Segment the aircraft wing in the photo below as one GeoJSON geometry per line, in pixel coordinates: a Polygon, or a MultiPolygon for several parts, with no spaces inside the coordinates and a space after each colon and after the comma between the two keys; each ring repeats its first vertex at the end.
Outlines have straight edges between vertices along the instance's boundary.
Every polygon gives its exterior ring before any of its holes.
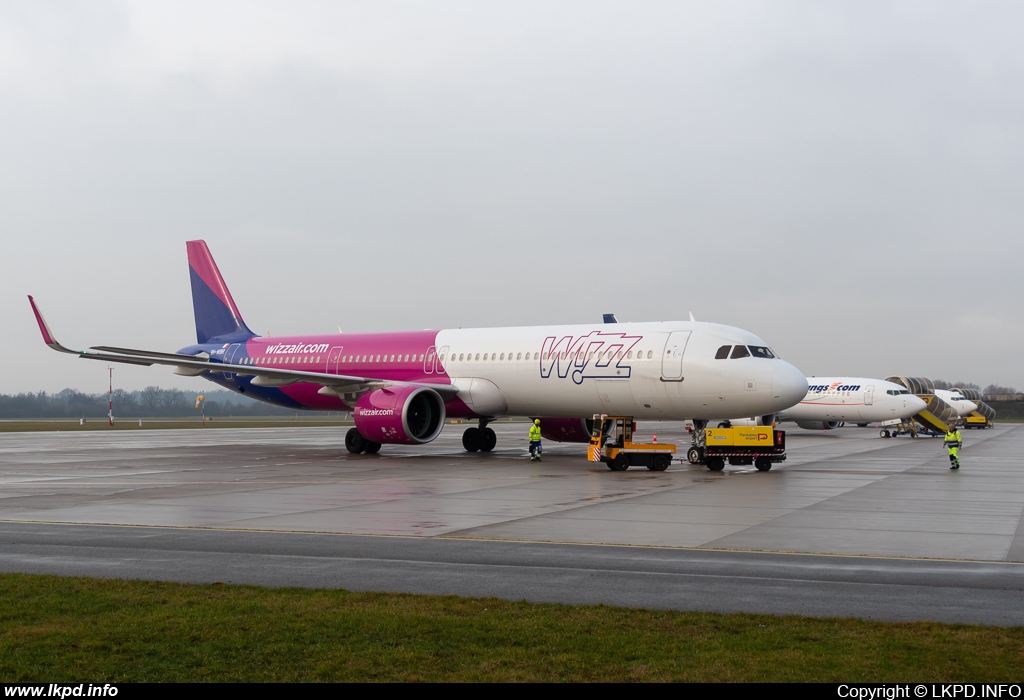
{"type": "Polygon", "coordinates": [[[446,401],[458,394],[458,389],[454,385],[419,382],[407,382],[363,376],[334,374],[275,368],[255,365],[239,365],[213,361],[204,353],[196,356],[108,346],[95,346],[83,351],[66,348],[58,342],[43,318],[33,298],[29,295],[30,303],[46,345],[59,352],[78,355],[80,358],[147,366],[156,365],[174,366],[178,374],[196,376],[209,372],[254,377],[252,385],[268,387],[280,387],[301,382],[307,382],[322,385],[321,393],[341,394],[359,394],[372,389],[396,385],[419,386],[436,390],[446,401]]]}

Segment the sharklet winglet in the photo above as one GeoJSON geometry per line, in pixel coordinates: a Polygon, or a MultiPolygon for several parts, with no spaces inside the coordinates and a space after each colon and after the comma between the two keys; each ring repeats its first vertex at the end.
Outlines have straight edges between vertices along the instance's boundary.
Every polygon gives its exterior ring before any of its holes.
{"type": "Polygon", "coordinates": [[[65,353],[81,355],[81,351],[72,350],[65,347],[57,341],[48,326],[37,306],[32,296],[28,295],[29,302],[34,314],[45,344],[52,349],[65,353]]]}

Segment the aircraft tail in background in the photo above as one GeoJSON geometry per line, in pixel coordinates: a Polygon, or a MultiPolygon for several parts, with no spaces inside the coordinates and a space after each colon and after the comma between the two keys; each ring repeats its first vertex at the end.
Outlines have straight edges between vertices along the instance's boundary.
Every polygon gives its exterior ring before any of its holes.
{"type": "Polygon", "coordinates": [[[245,324],[216,264],[204,240],[187,241],[187,247],[197,339],[198,344],[221,341],[228,342],[238,342],[257,336],[245,324]]]}

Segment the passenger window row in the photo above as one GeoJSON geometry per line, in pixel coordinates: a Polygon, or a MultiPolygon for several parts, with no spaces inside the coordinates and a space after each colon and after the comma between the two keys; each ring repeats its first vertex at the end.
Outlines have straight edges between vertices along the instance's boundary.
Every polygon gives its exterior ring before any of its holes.
{"type": "MultiPolygon", "coordinates": [[[[452,357],[453,361],[521,361],[540,360],[542,353],[513,353],[459,353],[457,357],[453,352],[452,357]]],[[[621,350],[614,353],[607,351],[597,352],[591,351],[587,359],[592,361],[595,357],[599,360],[606,359],[611,360],[634,359],[634,351],[629,351],[624,354],[621,350]]],[[[562,352],[560,353],[543,353],[544,360],[557,359],[565,360],[571,357],[576,360],[582,353],[574,353],[562,352]]],[[[636,359],[644,359],[644,351],[636,351],[636,359]]],[[[647,351],[645,359],[651,359],[654,351],[647,351]]]]}
{"type": "MultiPolygon", "coordinates": [[[[342,364],[353,363],[364,363],[368,362],[381,363],[408,362],[422,362],[425,358],[424,354],[417,355],[415,354],[395,355],[364,355],[342,356],[341,361],[342,364]]],[[[443,360],[443,357],[439,358],[443,360]]]]}
{"type": "MultiPolygon", "coordinates": [[[[423,362],[426,354],[414,354],[391,354],[347,355],[340,358],[342,364],[366,363],[423,362]]],[[[541,359],[541,353],[459,353],[457,357],[453,352],[450,359],[457,361],[528,361],[541,359]]],[[[243,358],[238,364],[261,365],[310,364],[319,364],[323,356],[290,356],[269,356],[253,358],[243,358]]],[[[607,351],[597,352],[591,351],[587,360],[592,360],[596,357],[599,361],[605,359],[611,360],[634,359],[634,351],[628,351],[624,353],[620,350],[614,353],[607,351]]],[[[559,354],[544,353],[544,359],[569,359],[569,353],[563,352],[559,354]]],[[[635,352],[635,359],[653,359],[653,350],[635,352]]],[[[438,359],[443,362],[445,357],[441,355],[438,359]]],[[[727,353],[730,346],[723,346],[727,353]]],[[[743,346],[737,346],[737,350],[743,346]]]]}
{"type": "Polygon", "coordinates": [[[252,358],[243,358],[239,364],[260,365],[304,364],[319,364],[321,360],[321,356],[311,357],[313,356],[295,356],[289,355],[287,356],[272,356],[252,358]]]}

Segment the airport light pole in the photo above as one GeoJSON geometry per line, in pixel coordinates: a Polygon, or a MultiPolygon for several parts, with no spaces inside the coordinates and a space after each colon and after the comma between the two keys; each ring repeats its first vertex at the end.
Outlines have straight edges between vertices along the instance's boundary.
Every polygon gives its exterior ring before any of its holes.
{"type": "Polygon", "coordinates": [[[114,418],[112,408],[112,372],[113,368],[112,365],[108,365],[109,380],[108,407],[108,425],[112,427],[114,424],[114,418]]]}

